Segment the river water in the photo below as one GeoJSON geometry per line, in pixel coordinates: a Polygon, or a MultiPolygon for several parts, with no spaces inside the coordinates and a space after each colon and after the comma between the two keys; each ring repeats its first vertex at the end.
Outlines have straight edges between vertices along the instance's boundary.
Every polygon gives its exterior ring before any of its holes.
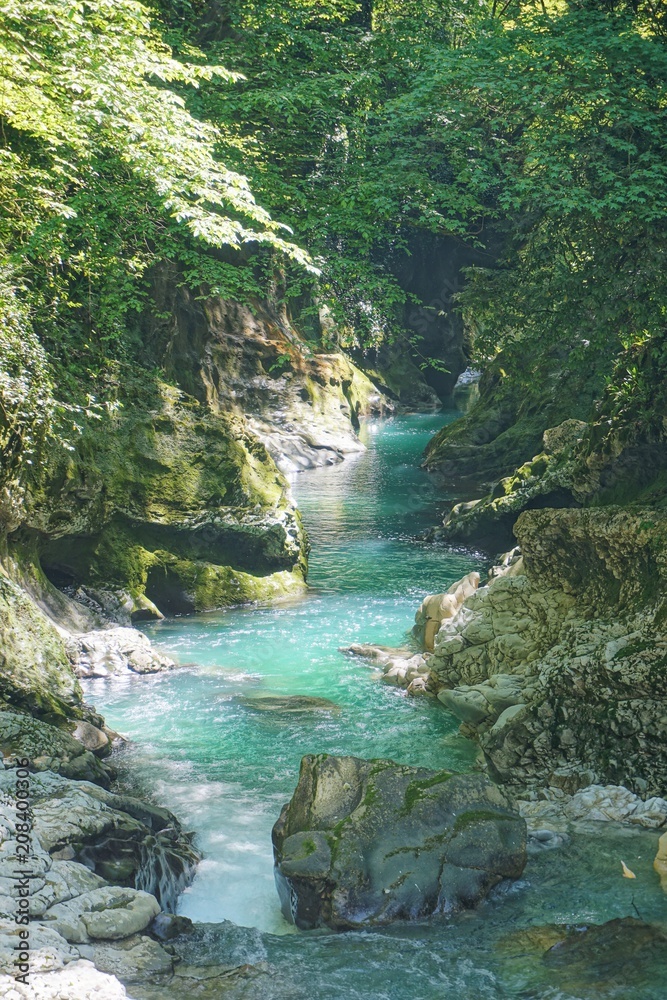
{"type": "Polygon", "coordinates": [[[192,886],[181,896],[180,912],[205,925],[190,945],[202,960],[236,963],[269,961],[276,970],[271,995],[319,1000],[415,1000],[521,997],[525,1000],[587,1000],[594,997],[663,1000],[667,994],[661,957],[643,953],[632,974],[587,967],[555,973],[542,965],[540,952],[498,942],[529,925],[598,923],[625,915],[667,921],[667,900],[652,869],[657,834],[604,827],[572,838],[565,847],[532,856],[521,881],[497,891],[477,912],[454,919],[364,933],[295,932],[281,916],[273,880],[270,829],[295,786],[301,756],[315,751],[383,758],[434,768],[471,769],[475,748],[458,734],[456,721],[431,700],[407,698],[404,693],[379,683],[367,666],[340,653],[339,647],[362,641],[403,645],[419,602],[427,593],[440,592],[481,562],[477,556],[413,542],[414,533],[435,523],[448,498],[418,466],[428,438],[456,413],[399,417],[363,426],[367,451],[338,465],[301,474],[292,484],[312,545],[308,595],[276,606],[236,609],[169,620],[146,631],[184,666],[168,674],[90,683],[86,692],[113,727],[133,740],[121,763],[133,782],[148,789],[195,834],[204,857],[192,886]],[[248,699],[270,695],[308,695],[330,699],[335,709],[303,713],[256,711],[248,699]],[[635,881],[620,878],[621,858],[637,873],[635,881]]]}

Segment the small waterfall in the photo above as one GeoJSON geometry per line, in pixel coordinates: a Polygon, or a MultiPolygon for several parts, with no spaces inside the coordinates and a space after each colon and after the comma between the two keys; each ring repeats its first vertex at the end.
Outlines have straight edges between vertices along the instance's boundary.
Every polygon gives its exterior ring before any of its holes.
{"type": "Polygon", "coordinates": [[[135,888],[151,893],[156,897],[164,912],[175,913],[179,896],[192,881],[200,856],[193,847],[189,835],[185,834],[175,827],[166,827],[157,833],[146,838],[141,846],[141,862],[135,877],[135,888]]]}

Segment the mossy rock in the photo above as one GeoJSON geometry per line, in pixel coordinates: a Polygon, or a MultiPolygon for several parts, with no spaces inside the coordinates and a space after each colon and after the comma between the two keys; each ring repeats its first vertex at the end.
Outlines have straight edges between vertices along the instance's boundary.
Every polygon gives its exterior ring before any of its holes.
{"type": "Polygon", "coordinates": [[[0,570],[0,701],[26,710],[48,719],[63,720],[80,710],[82,693],[67,656],[64,640],[52,622],[26,593],[0,570]]]}
{"type": "Polygon", "coordinates": [[[7,758],[28,758],[32,769],[37,771],[50,770],[65,777],[93,782],[108,788],[114,772],[66,731],[35,719],[26,714],[0,710],[0,752],[7,758]]]}
{"type": "Polygon", "coordinates": [[[490,486],[541,452],[544,431],[569,420],[584,421],[590,417],[594,401],[602,390],[605,359],[601,360],[599,371],[580,371],[569,367],[567,351],[559,347],[535,359],[530,387],[521,375],[512,371],[509,359],[499,355],[484,373],[479,385],[479,397],[467,413],[459,420],[442,428],[428,444],[425,459],[426,468],[447,477],[448,483],[458,484],[461,489],[476,489],[482,483],[490,486]]]}
{"type": "Polygon", "coordinates": [[[272,829],[277,884],[284,916],[303,929],[325,926],[338,930],[421,918],[475,906],[491,888],[505,878],[519,878],[526,861],[526,829],[524,820],[513,810],[500,790],[481,774],[460,775],[447,771],[436,772],[386,761],[322,755],[303,757],[297,789],[272,829]]]}
{"type": "Polygon", "coordinates": [[[216,412],[163,383],[157,383],[158,393],[147,412],[138,405],[85,430],[74,455],[52,472],[33,521],[39,529],[40,557],[49,577],[60,585],[69,584],[127,594],[134,604],[136,617],[143,617],[146,599],[164,613],[183,613],[276,598],[303,589],[306,570],[306,543],[299,517],[289,497],[286,481],[264,447],[235,416],[216,412]]]}

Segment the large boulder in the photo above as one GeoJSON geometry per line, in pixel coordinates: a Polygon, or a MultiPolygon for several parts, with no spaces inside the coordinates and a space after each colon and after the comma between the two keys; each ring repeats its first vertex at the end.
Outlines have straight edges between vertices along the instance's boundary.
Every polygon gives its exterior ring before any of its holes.
{"type": "Polygon", "coordinates": [[[284,915],[302,929],[324,926],[341,929],[412,919],[474,907],[500,880],[520,877],[526,861],[526,824],[511,808],[501,791],[481,774],[460,774],[406,766],[390,761],[320,755],[303,757],[297,788],[273,829],[276,882],[284,915]]]}
{"type": "Polygon", "coordinates": [[[174,667],[174,662],[156,650],[146,635],[134,628],[118,627],[73,636],[68,640],[67,650],[77,678],[101,677],[132,672],[138,674],[154,673],[174,667]]]}

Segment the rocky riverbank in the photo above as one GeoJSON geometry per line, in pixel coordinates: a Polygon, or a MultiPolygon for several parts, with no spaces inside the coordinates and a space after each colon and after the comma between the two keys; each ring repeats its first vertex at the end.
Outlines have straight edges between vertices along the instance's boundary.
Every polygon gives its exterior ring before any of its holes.
{"type": "MultiPolygon", "coordinates": [[[[485,580],[473,573],[452,585],[447,593],[427,597],[417,612],[411,642],[402,649],[365,645],[346,649],[378,668],[380,681],[407,689],[408,694],[433,696],[460,721],[462,733],[478,743],[479,766],[511,794],[528,825],[534,847],[557,846],[573,832],[589,832],[601,821],[661,831],[667,826],[667,760],[665,753],[667,690],[665,683],[664,573],[667,531],[662,509],[631,507],[524,510],[514,528],[519,544],[492,567],[485,580]]],[[[665,836],[656,847],[656,870],[662,878],[665,836]]]]}
{"type": "Polygon", "coordinates": [[[188,919],[173,916],[178,897],[191,881],[199,858],[191,833],[184,831],[174,815],[141,796],[113,790],[117,760],[124,742],[82,698],[78,678],[150,673],[176,668],[175,662],[158,651],[137,629],[103,624],[88,608],[60,595],[66,620],[88,630],[72,633],[47,615],[6,577],[3,595],[22,611],[23,633],[13,634],[12,671],[3,673],[3,705],[0,709],[0,995],[16,1000],[87,1000],[94,995],[107,1000],[182,1000],[183,995],[239,998],[256,987],[259,997],[271,977],[266,969],[241,963],[220,965],[188,955],[188,943],[195,930],[188,919]],[[30,970],[22,980],[17,960],[30,970]]]}
{"type": "Polygon", "coordinates": [[[173,911],[177,897],[191,878],[199,856],[173,814],[141,799],[109,791],[116,774],[112,755],[124,742],[83,699],[78,677],[151,672],[173,668],[174,662],[157,651],[139,631],[106,623],[93,610],[58,593],[44,579],[38,594],[36,575],[31,578],[32,595],[4,575],[0,576],[3,660],[0,717],[0,992],[7,997],[86,999],[94,994],[111,999],[127,995],[116,975],[127,978],[173,969],[173,959],[149,932],[161,911],[173,911]],[[14,960],[27,946],[30,975],[22,982],[14,960]],[[27,937],[23,937],[25,915],[30,917],[27,937]]]}
{"type": "Polygon", "coordinates": [[[661,796],[667,787],[667,759],[664,752],[667,703],[663,664],[667,642],[664,626],[662,587],[666,534],[662,511],[603,509],[524,511],[515,526],[520,545],[492,569],[482,586],[476,573],[453,585],[448,594],[428,597],[417,612],[414,636],[421,649],[391,650],[384,647],[353,647],[349,650],[383,666],[383,680],[419,692],[433,693],[461,722],[463,732],[478,742],[487,767],[497,780],[518,790],[557,787],[571,793],[589,784],[619,784],[644,797],[661,796]]]}

